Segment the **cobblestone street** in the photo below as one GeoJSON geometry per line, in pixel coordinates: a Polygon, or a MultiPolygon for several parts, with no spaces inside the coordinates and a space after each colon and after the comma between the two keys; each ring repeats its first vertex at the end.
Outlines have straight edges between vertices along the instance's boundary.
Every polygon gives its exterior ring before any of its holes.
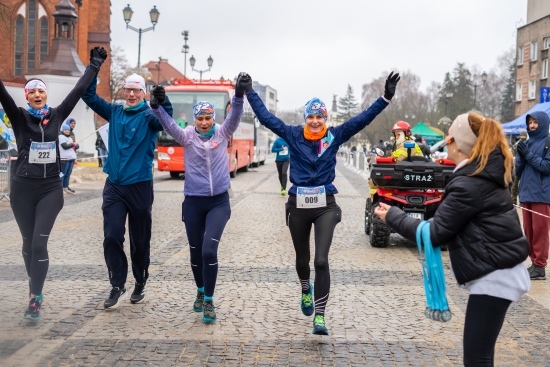
{"type": "MultiPolygon", "coordinates": [[[[330,336],[311,335],[312,318],[302,315],[299,305],[300,287],[294,267],[294,250],[284,218],[284,204],[288,198],[280,196],[275,165],[271,157],[266,164],[237,175],[232,181],[232,213],[219,248],[219,275],[214,299],[218,318],[216,324],[206,325],[192,308],[196,290],[190,268],[187,241],[181,215],[184,180],[170,179],[168,173],[155,172],[155,199],[153,207],[153,236],[151,244],[151,264],[145,302],[133,305],[128,299],[116,310],[104,311],[103,302],[110,290],[103,252],[101,197],[103,181],[97,180],[70,185],[78,192],[65,197],[65,206],[58,217],[49,241],[49,270],[44,289],[43,318],[36,324],[22,319],[28,300],[28,284],[21,254],[21,237],[9,206],[4,201],[0,207],[0,285],[3,293],[0,302],[0,366],[374,366],[462,366],[462,331],[467,293],[458,287],[449,272],[447,253],[443,252],[447,279],[447,291],[453,318],[448,324],[432,321],[424,317],[425,297],[416,245],[393,234],[389,248],[372,248],[364,231],[363,215],[368,188],[367,180],[339,160],[335,184],[339,191],[336,199],[343,212],[342,222],[337,226],[330,254],[331,290],[326,315],[330,336]]],[[[550,287],[548,281],[533,281],[531,291],[519,302],[512,304],[496,346],[496,366],[550,366],[550,287]]],[[[130,270],[126,287],[132,292],[133,278],[130,270]]]]}

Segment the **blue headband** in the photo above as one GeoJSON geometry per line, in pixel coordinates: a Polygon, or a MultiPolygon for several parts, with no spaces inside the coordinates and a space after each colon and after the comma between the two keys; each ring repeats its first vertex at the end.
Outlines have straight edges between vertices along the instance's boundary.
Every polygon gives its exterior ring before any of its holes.
{"type": "Polygon", "coordinates": [[[326,106],[319,98],[315,97],[309,101],[305,104],[304,111],[304,121],[307,117],[307,116],[316,114],[322,116],[326,122],[328,116],[328,112],[326,108],[326,106]]]}
{"type": "Polygon", "coordinates": [[[215,111],[214,106],[210,103],[206,101],[198,101],[193,107],[193,116],[195,120],[196,120],[198,116],[203,115],[211,115],[214,120],[215,120],[215,111]]]}

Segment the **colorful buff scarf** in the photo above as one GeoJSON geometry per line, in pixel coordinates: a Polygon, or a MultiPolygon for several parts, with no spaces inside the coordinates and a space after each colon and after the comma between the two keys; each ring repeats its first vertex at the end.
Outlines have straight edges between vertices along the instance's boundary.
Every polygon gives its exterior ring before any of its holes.
{"type": "Polygon", "coordinates": [[[36,89],[41,89],[45,91],[47,94],[47,89],[45,84],[42,80],[38,79],[30,79],[26,84],[24,88],[25,97],[28,101],[28,95],[31,90],[36,89]]]}
{"type": "Polygon", "coordinates": [[[214,105],[206,101],[198,101],[193,107],[193,116],[195,120],[196,120],[198,116],[203,115],[211,115],[214,120],[215,120],[215,112],[214,105]]]}
{"type": "Polygon", "coordinates": [[[41,118],[48,113],[49,109],[49,107],[47,104],[41,109],[35,109],[30,106],[30,104],[26,103],[28,104],[27,109],[28,112],[35,117],[40,118],[41,118]]]}
{"type": "Polygon", "coordinates": [[[316,114],[322,116],[326,122],[328,115],[328,111],[325,104],[319,98],[315,97],[309,101],[305,104],[304,111],[304,121],[307,117],[307,116],[316,114]]]}

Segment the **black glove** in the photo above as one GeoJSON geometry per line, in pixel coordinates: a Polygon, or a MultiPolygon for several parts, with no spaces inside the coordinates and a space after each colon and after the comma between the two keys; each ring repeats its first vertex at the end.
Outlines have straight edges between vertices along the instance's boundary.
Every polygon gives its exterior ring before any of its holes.
{"type": "Polygon", "coordinates": [[[105,60],[106,60],[107,56],[107,51],[102,47],[94,47],[90,52],[90,65],[93,67],[98,71],[105,60]]]}
{"type": "Polygon", "coordinates": [[[150,104],[151,108],[157,109],[160,105],[164,103],[166,99],[165,89],[164,87],[159,85],[154,85],[150,93],[151,97],[150,98],[150,104]]]}
{"type": "Polygon", "coordinates": [[[241,98],[245,95],[244,94],[249,92],[252,91],[252,80],[250,76],[246,73],[245,72],[241,72],[238,76],[237,78],[235,90],[235,95],[240,98],[241,98]]]}
{"type": "Polygon", "coordinates": [[[518,154],[522,155],[520,156],[525,156],[527,152],[527,143],[524,141],[520,140],[517,144],[516,151],[517,149],[518,154]]]}
{"type": "Polygon", "coordinates": [[[395,93],[396,87],[397,84],[400,79],[399,73],[394,74],[393,71],[392,71],[386,80],[385,85],[384,94],[384,98],[388,100],[392,99],[395,93]]]}

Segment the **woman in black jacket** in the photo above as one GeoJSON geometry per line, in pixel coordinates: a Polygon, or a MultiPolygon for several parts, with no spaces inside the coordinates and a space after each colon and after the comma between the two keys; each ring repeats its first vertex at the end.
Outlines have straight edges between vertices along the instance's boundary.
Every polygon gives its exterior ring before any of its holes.
{"type": "MultiPolygon", "coordinates": [[[[498,122],[475,113],[459,115],[452,124],[447,137],[448,158],[456,163],[456,167],[446,186],[441,203],[430,223],[430,235],[433,246],[447,244],[453,273],[459,285],[469,290],[470,294],[466,310],[463,343],[465,366],[493,366],[495,345],[509,305],[530,289],[530,280],[527,270],[522,263],[529,253],[529,244],[522,231],[517,212],[513,205],[507,186],[512,180],[512,156],[502,129],[498,122]]],[[[375,210],[376,214],[399,234],[411,240],[416,241],[416,230],[421,221],[411,217],[398,208],[381,203],[375,210]]]]}
{"type": "Polygon", "coordinates": [[[15,167],[10,196],[12,209],[23,239],[22,253],[29,281],[29,305],[23,317],[36,321],[41,317],[42,291],[48,269],[49,261],[47,247],[48,239],[56,218],[64,204],[62,186],[60,178],[60,163],[58,135],[63,122],[69,115],[97,73],[107,54],[105,49],[97,47],[91,51],[90,65],[73,89],[57,107],[52,108],[47,105],[48,94],[46,84],[41,79],[31,79],[26,83],[24,91],[28,104],[27,108],[17,107],[0,79],[0,102],[11,122],[17,142],[18,158],[15,162],[15,167]]]}

